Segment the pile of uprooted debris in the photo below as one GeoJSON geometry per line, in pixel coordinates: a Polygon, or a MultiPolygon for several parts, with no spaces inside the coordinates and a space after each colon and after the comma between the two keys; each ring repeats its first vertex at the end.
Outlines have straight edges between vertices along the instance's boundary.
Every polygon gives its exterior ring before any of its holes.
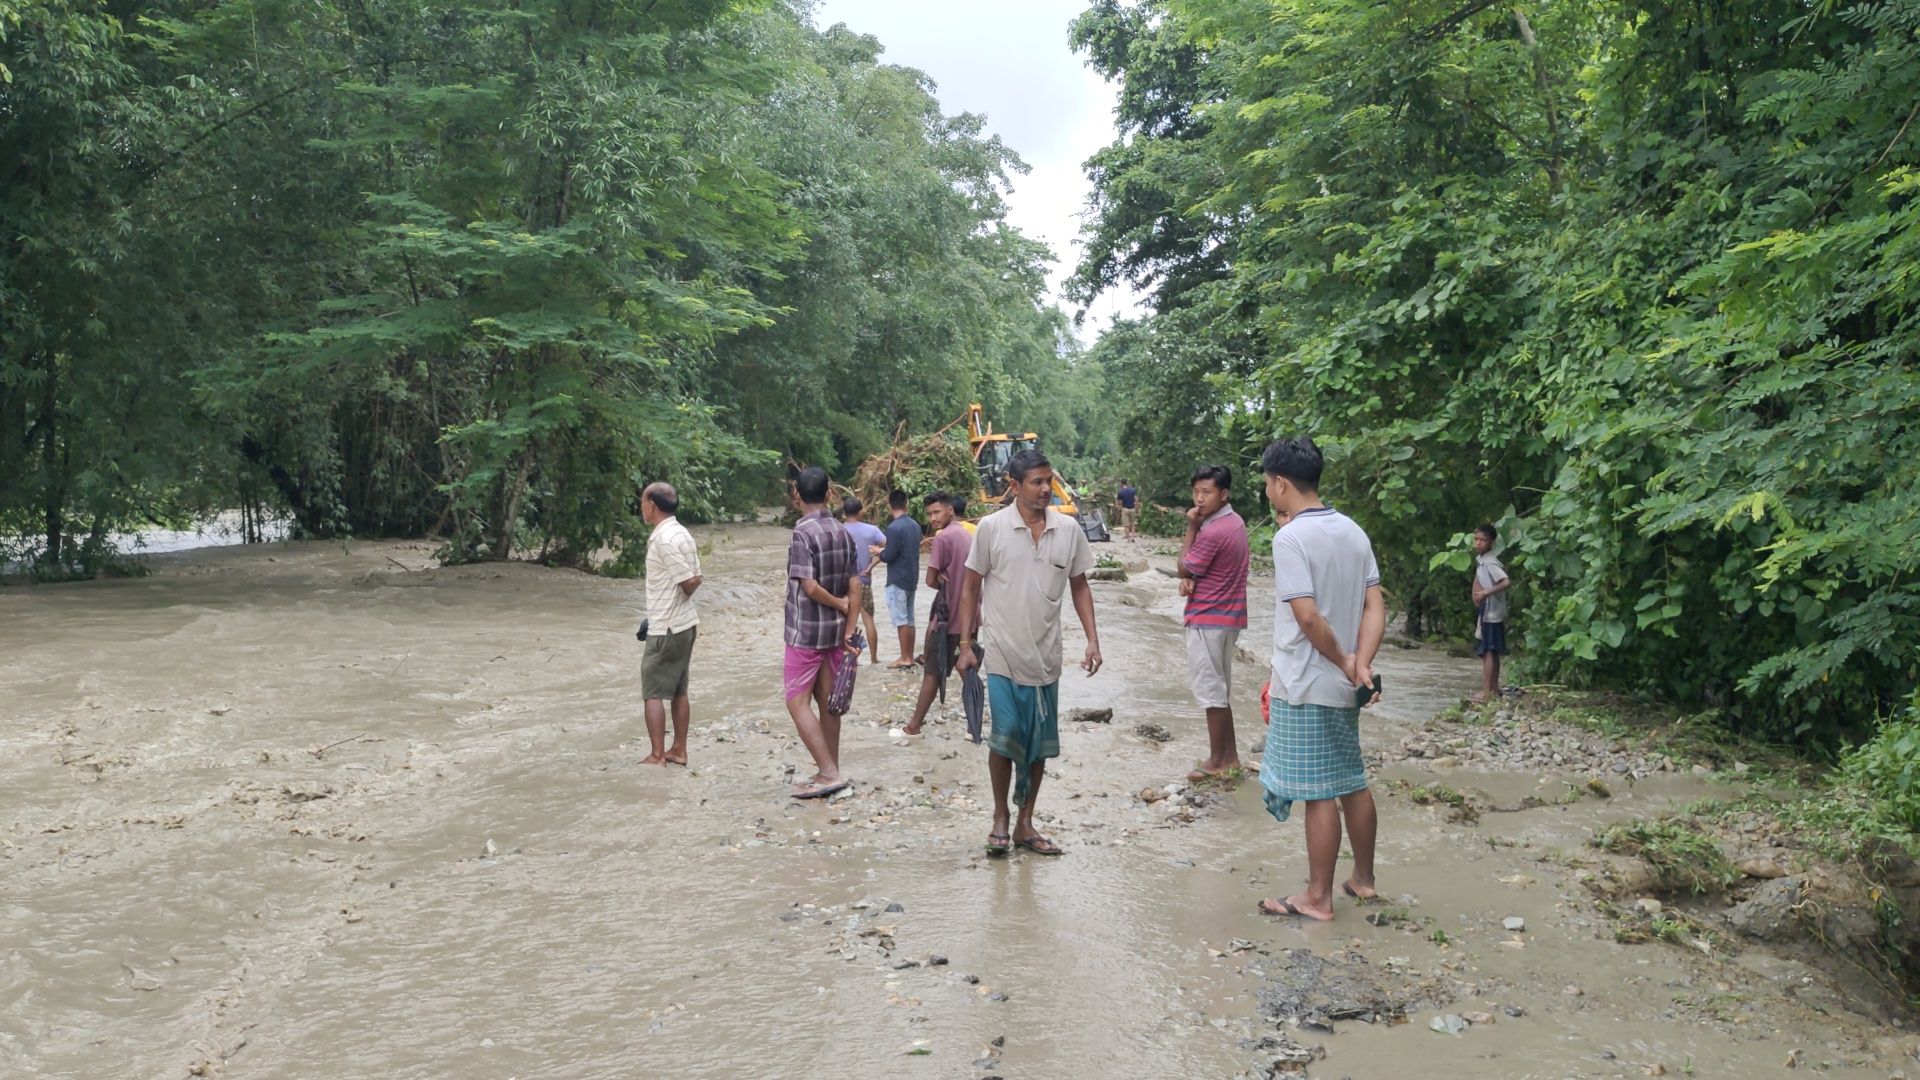
{"type": "Polygon", "coordinates": [[[914,509],[918,509],[919,497],[936,489],[971,495],[980,488],[978,475],[965,440],[946,433],[908,437],[903,426],[896,433],[894,442],[887,450],[869,457],[859,465],[852,478],[851,491],[869,507],[884,507],[890,491],[897,488],[907,492],[914,509]]]}

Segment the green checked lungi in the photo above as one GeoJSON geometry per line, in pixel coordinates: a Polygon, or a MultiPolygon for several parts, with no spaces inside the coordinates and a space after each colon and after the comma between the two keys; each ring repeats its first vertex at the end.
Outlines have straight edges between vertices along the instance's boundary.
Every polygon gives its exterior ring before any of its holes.
{"type": "Polygon", "coordinates": [[[1014,789],[1012,799],[1015,806],[1026,806],[1031,794],[1030,768],[1035,763],[1059,756],[1057,716],[1058,683],[1037,687],[1020,685],[1003,675],[991,674],[986,678],[992,723],[988,741],[989,750],[1010,760],[1014,767],[1014,789]]]}
{"type": "Polygon", "coordinates": [[[1278,821],[1288,821],[1293,800],[1310,801],[1339,797],[1367,788],[1368,781],[1358,735],[1359,708],[1310,704],[1292,705],[1276,697],[1271,701],[1271,713],[1260,776],[1267,809],[1278,821]]]}

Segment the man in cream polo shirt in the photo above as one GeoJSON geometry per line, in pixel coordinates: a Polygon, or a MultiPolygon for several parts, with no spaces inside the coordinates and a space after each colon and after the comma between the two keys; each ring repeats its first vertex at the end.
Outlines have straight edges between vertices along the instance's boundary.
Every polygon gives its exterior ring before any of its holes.
{"type": "Polygon", "coordinates": [[[1102,666],[1091,593],[1085,576],[1095,562],[1090,546],[1078,523],[1051,507],[1053,471],[1047,459],[1035,449],[1014,454],[1007,468],[1016,493],[1013,504],[981,520],[966,560],[966,579],[954,624],[960,654],[954,670],[962,675],[979,662],[971,646],[974,632],[981,632],[992,721],[989,762],[995,815],[987,846],[988,855],[1003,856],[1016,846],[1040,855],[1058,856],[1063,850],[1035,829],[1032,818],[1047,758],[1058,757],[1058,682],[1063,669],[1062,606],[1069,593],[1088,643],[1081,666],[1091,676],[1102,666]],[[1009,827],[1009,786],[1020,815],[1009,827]],[[980,628],[972,625],[973,611],[980,610],[980,628]]]}
{"type": "Polygon", "coordinates": [[[641,500],[642,519],[652,528],[646,551],[647,637],[642,665],[642,690],[651,751],[641,764],[687,764],[687,736],[690,722],[689,681],[690,663],[699,619],[691,598],[702,582],[697,545],[688,530],[676,519],[678,496],[671,484],[656,482],[645,487],[641,500]],[[666,713],[670,702],[675,736],[671,749],[665,743],[666,713]]]}

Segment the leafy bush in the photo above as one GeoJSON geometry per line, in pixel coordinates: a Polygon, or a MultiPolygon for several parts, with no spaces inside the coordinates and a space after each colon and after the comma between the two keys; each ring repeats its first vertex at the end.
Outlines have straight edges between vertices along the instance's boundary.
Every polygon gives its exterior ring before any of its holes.
{"type": "Polygon", "coordinates": [[[1920,768],[1920,718],[1910,709],[1907,719],[1890,721],[1883,724],[1871,739],[1848,753],[1843,760],[1842,770],[1847,781],[1871,799],[1882,816],[1920,834],[1920,768]]]}

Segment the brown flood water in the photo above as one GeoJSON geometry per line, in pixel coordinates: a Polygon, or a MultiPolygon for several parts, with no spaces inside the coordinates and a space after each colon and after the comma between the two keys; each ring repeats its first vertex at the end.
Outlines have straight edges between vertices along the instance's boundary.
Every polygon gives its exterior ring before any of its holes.
{"type": "MultiPolygon", "coordinates": [[[[1270,1059],[1242,1043],[1283,1034],[1327,1049],[1312,1076],[1532,1077],[1785,1075],[1788,1055],[1889,1076],[1912,1040],[1858,1014],[1819,972],[1751,948],[1729,958],[1666,945],[1618,946],[1565,865],[1600,824],[1685,804],[1712,791],[1692,778],[1644,782],[1613,797],[1447,824],[1434,809],[1382,797],[1381,889],[1427,923],[1417,931],[1369,925],[1349,903],[1333,925],[1289,926],[1255,914],[1256,899],[1293,890],[1306,874],[1298,823],[1273,823],[1250,784],[1192,815],[1137,794],[1181,777],[1206,744],[1187,694],[1173,582],[1154,572],[1096,590],[1107,670],[1064,680],[1061,707],[1112,706],[1113,725],[1069,724],[1039,805],[1066,858],[981,859],[989,799],[982,750],[952,721],[907,744],[888,736],[910,705],[914,680],[865,668],[843,751],[856,793],[828,804],[794,804],[782,779],[810,767],[778,700],[783,531],[741,525],[700,531],[711,543],[695,667],[692,769],[645,768],[636,641],[640,585],[518,565],[435,569],[421,545],[299,544],[162,555],[148,579],[0,590],[0,1077],[1235,1077],[1270,1059]],[[1257,1012],[1263,977],[1288,967],[1290,948],[1411,975],[1429,989],[1405,1025],[1341,1022],[1332,1036],[1276,1027],[1257,1012]],[[1427,1028],[1436,1014],[1495,1013],[1499,1022],[1452,1037],[1427,1028]],[[1163,746],[1132,732],[1143,721],[1175,733],[1163,746]]],[[[1385,745],[1476,684],[1475,665],[1429,651],[1389,650],[1380,663],[1391,697],[1368,719],[1368,739],[1385,745]]],[[[1445,781],[1509,799],[1565,791],[1559,777],[1451,771],[1445,781]]],[[[1242,744],[1258,743],[1258,663],[1239,674],[1242,744]]],[[[1269,624],[1258,616],[1242,645],[1264,655],[1269,624]]]]}

